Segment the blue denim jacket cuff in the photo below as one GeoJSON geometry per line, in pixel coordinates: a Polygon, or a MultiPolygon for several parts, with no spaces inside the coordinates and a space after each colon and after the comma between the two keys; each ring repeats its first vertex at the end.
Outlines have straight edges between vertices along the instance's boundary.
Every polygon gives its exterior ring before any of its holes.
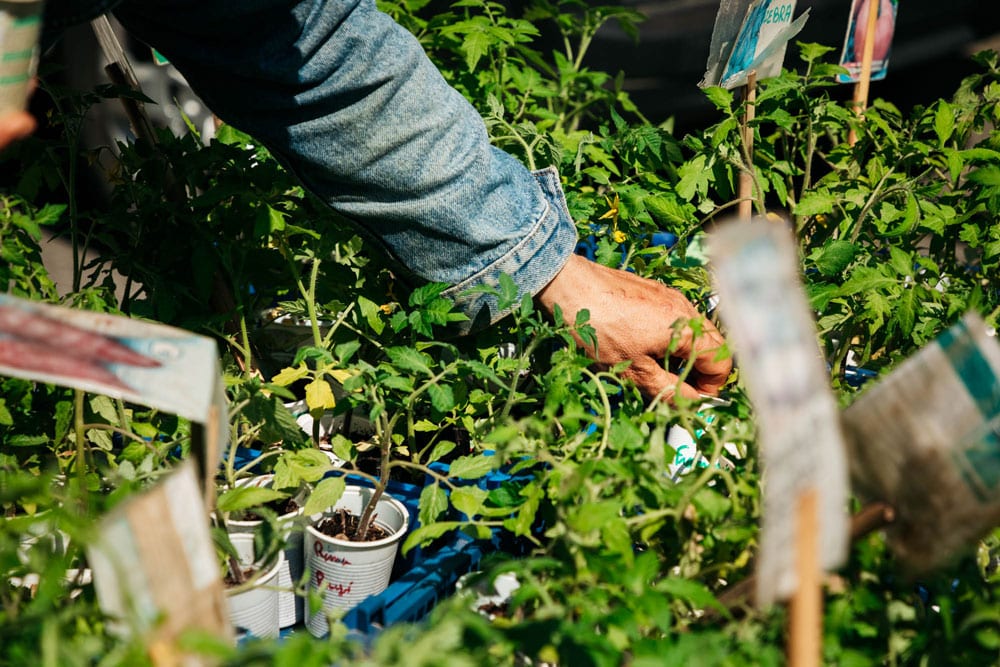
{"type": "Polygon", "coordinates": [[[478,286],[498,287],[500,275],[508,274],[519,288],[519,295],[528,294],[535,295],[547,285],[565,265],[574,251],[577,241],[577,231],[568,209],[557,171],[553,166],[532,173],[541,188],[546,203],[540,215],[522,240],[496,261],[467,279],[449,288],[443,295],[455,301],[457,307],[471,318],[459,328],[463,334],[494,323],[509,313],[510,309],[500,309],[496,295],[473,289],[478,286]]]}

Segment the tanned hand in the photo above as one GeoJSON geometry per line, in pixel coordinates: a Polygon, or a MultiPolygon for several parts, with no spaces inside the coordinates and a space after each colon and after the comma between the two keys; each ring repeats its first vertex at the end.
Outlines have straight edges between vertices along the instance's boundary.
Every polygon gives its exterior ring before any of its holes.
{"type": "Polygon", "coordinates": [[[671,401],[676,391],[688,398],[697,399],[701,394],[716,395],[733,369],[729,356],[719,353],[725,341],[717,329],[679,292],[653,280],[642,278],[629,272],[608,268],[574,254],[563,269],[536,297],[538,304],[552,315],[557,304],[567,322],[574,322],[578,311],[589,310],[589,322],[596,332],[597,350],[577,339],[589,356],[604,368],[626,361],[632,362],[622,375],[633,383],[648,397],[661,397],[671,401]],[[675,358],[694,359],[692,371],[678,387],[678,375],[667,370],[664,358],[675,336],[674,322],[684,325],[670,355],[675,358]],[[701,336],[695,337],[689,322],[700,321],[701,336]]]}

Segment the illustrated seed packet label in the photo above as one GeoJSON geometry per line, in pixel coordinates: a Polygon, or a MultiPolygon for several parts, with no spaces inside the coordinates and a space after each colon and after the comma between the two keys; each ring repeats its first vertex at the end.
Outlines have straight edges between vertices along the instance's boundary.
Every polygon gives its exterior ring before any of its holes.
{"type": "Polygon", "coordinates": [[[898,0],[853,0],[839,65],[849,70],[847,74],[839,74],[836,79],[841,83],[853,83],[859,80],[861,74],[865,40],[870,38],[873,42],[873,56],[870,80],[880,80],[886,77],[898,5],[898,0]],[[871,4],[878,2],[877,17],[873,34],[868,31],[868,21],[871,4]]]}
{"type": "Polygon", "coordinates": [[[849,541],[847,464],[837,405],[829,385],[829,377],[817,339],[817,332],[799,275],[798,248],[790,229],[761,219],[752,223],[735,221],[723,226],[710,238],[710,255],[720,299],[719,311],[757,419],[763,467],[763,514],[757,572],[756,603],[762,606],[791,597],[796,589],[796,559],[799,504],[807,494],[818,494],[818,526],[820,562],[816,566],[828,570],[838,567],[845,559],[849,541]]]}
{"type": "Polygon", "coordinates": [[[802,29],[808,16],[808,10],[793,21],[796,0],[778,0],[728,1],[724,0],[717,15],[706,74],[699,85],[703,87],[718,85],[728,89],[746,85],[749,72],[755,70],[758,80],[780,74],[788,41],[802,29]]]}
{"type": "MultiPolygon", "coordinates": [[[[126,317],[41,304],[0,294],[0,374],[80,389],[159,409],[204,425],[206,433],[204,440],[206,469],[210,469],[213,476],[228,434],[226,401],[219,367],[217,345],[212,339],[166,325],[139,321],[126,317]]],[[[210,482],[206,479],[207,500],[210,482]]]]}
{"type": "Polygon", "coordinates": [[[898,517],[888,531],[889,543],[902,563],[917,574],[946,564],[1000,523],[1000,344],[976,313],[971,313],[859,396],[843,415],[849,446],[851,476],[860,494],[892,504],[898,517]]]}

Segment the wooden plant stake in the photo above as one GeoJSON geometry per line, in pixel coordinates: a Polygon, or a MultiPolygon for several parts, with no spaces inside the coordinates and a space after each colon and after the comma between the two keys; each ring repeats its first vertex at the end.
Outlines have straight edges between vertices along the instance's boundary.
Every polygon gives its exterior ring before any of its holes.
{"type": "Polygon", "coordinates": [[[754,120],[755,114],[756,88],[756,70],[750,70],[747,75],[747,82],[744,88],[744,97],[746,102],[741,129],[746,167],[740,174],[738,185],[738,215],[740,220],[749,221],[753,212],[753,172],[754,132],[750,124],[754,120]]]}
{"type": "MultiPolygon", "coordinates": [[[[866,18],[867,26],[862,54],[862,65],[858,81],[855,83],[853,101],[855,112],[862,119],[868,100],[875,41],[875,32],[881,0],[869,0],[869,10],[866,18]]],[[[853,126],[849,131],[848,142],[850,146],[854,146],[858,140],[856,130],[853,126]]]]}
{"type": "Polygon", "coordinates": [[[805,491],[798,497],[797,518],[796,553],[795,560],[798,585],[789,602],[789,631],[787,643],[788,663],[791,667],[818,667],[820,663],[822,640],[822,607],[821,570],[819,565],[818,534],[818,492],[813,488],[805,491]]]}

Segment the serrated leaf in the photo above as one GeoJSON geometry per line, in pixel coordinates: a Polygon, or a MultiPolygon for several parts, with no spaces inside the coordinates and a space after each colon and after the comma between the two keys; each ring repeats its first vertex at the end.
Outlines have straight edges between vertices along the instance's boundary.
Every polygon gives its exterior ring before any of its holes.
{"type": "Polygon", "coordinates": [[[447,440],[441,440],[435,444],[434,448],[429,455],[426,462],[428,463],[432,463],[439,460],[455,449],[457,443],[447,440]]]}
{"type": "Polygon", "coordinates": [[[713,522],[721,520],[732,506],[732,502],[727,498],[710,488],[702,486],[692,499],[692,503],[695,507],[699,515],[704,516],[713,522]]]}
{"type": "Polygon", "coordinates": [[[410,532],[401,548],[404,555],[411,549],[422,544],[427,544],[447,533],[453,530],[460,528],[463,524],[460,522],[450,521],[452,522],[440,522],[425,526],[421,526],[410,532]]]}
{"type": "Polygon", "coordinates": [[[858,251],[858,247],[848,241],[840,240],[833,240],[821,249],[814,261],[816,267],[822,275],[827,276],[837,275],[844,271],[853,260],[858,251]]]}
{"type": "Polygon", "coordinates": [[[802,198],[797,204],[794,210],[794,214],[800,216],[811,216],[832,213],[835,207],[836,200],[831,194],[825,191],[811,191],[804,194],[802,198]]]}
{"type": "Polygon", "coordinates": [[[451,503],[454,507],[468,518],[472,519],[481,513],[483,505],[488,495],[488,491],[472,486],[464,486],[454,489],[451,493],[451,503]]]}
{"type": "Polygon", "coordinates": [[[454,477],[462,479],[472,479],[481,477],[493,470],[497,462],[496,457],[488,455],[461,456],[452,462],[449,469],[449,474],[454,477]]]}
{"type": "Polygon", "coordinates": [[[6,441],[6,444],[13,447],[27,447],[43,445],[49,442],[49,437],[42,435],[26,435],[19,434],[9,436],[6,441]]]}
{"type": "Polygon", "coordinates": [[[382,312],[380,306],[374,302],[360,295],[357,300],[361,314],[369,326],[375,333],[380,334],[384,331],[385,323],[382,318],[382,312]]]}
{"type": "Polygon", "coordinates": [[[334,506],[341,498],[346,488],[346,480],[342,477],[328,477],[316,484],[309,496],[303,508],[303,514],[308,517],[327,510],[334,506]]]}
{"type": "Polygon", "coordinates": [[[107,396],[97,395],[92,397],[89,403],[90,409],[105,420],[110,424],[118,424],[118,414],[113,400],[107,396]]]}
{"type": "Polygon", "coordinates": [[[294,367],[288,367],[284,368],[272,378],[271,383],[282,386],[287,386],[305,378],[309,375],[309,369],[304,363],[294,367]]]}
{"type": "Polygon", "coordinates": [[[721,111],[728,111],[731,109],[733,100],[733,93],[727,89],[717,86],[713,86],[704,89],[704,94],[713,105],[721,111]]]}
{"type": "Polygon", "coordinates": [[[431,403],[434,409],[444,413],[450,412],[454,408],[456,404],[453,391],[451,387],[447,385],[439,385],[435,384],[428,387],[428,394],[431,400],[431,403]]]}
{"type": "Polygon", "coordinates": [[[912,287],[904,290],[902,295],[897,301],[895,318],[899,326],[899,330],[903,337],[908,339],[914,328],[916,317],[916,291],[912,287]]]}
{"type": "Polygon", "coordinates": [[[722,613],[725,617],[729,617],[729,611],[721,604],[713,593],[702,583],[694,580],[675,577],[669,577],[654,583],[655,590],[686,602],[690,606],[695,609],[703,609],[712,608],[722,613]]]}
{"type": "Polygon", "coordinates": [[[386,353],[389,358],[396,367],[404,371],[429,375],[433,375],[424,355],[412,348],[406,347],[394,347],[386,349],[386,353]]]}
{"type": "Polygon", "coordinates": [[[252,486],[244,486],[227,490],[218,497],[217,506],[220,511],[227,513],[231,513],[265,505],[270,502],[289,497],[286,493],[271,488],[252,486]]]}
{"type": "Polygon", "coordinates": [[[305,400],[311,412],[315,410],[322,411],[334,408],[336,401],[331,387],[327,381],[323,379],[316,379],[305,386],[305,400]]]}
{"type": "Polygon", "coordinates": [[[424,526],[432,524],[435,521],[448,509],[448,494],[435,482],[424,487],[420,495],[418,508],[418,516],[420,524],[424,526]]]}
{"type": "Polygon", "coordinates": [[[347,461],[354,461],[357,455],[357,448],[353,442],[341,434],[337,433],[331,438],[331,446],[335,455],[341,459],[347,461]]]}
{"type": "Polygon", "coordinates": [[[955,124],[955,116],[952,107],[946,102],[942,100],[937,105],[934,122],[934,129],[939,141],[939,145],[943,145],[951,136],[953,132],[955,124]]]}

